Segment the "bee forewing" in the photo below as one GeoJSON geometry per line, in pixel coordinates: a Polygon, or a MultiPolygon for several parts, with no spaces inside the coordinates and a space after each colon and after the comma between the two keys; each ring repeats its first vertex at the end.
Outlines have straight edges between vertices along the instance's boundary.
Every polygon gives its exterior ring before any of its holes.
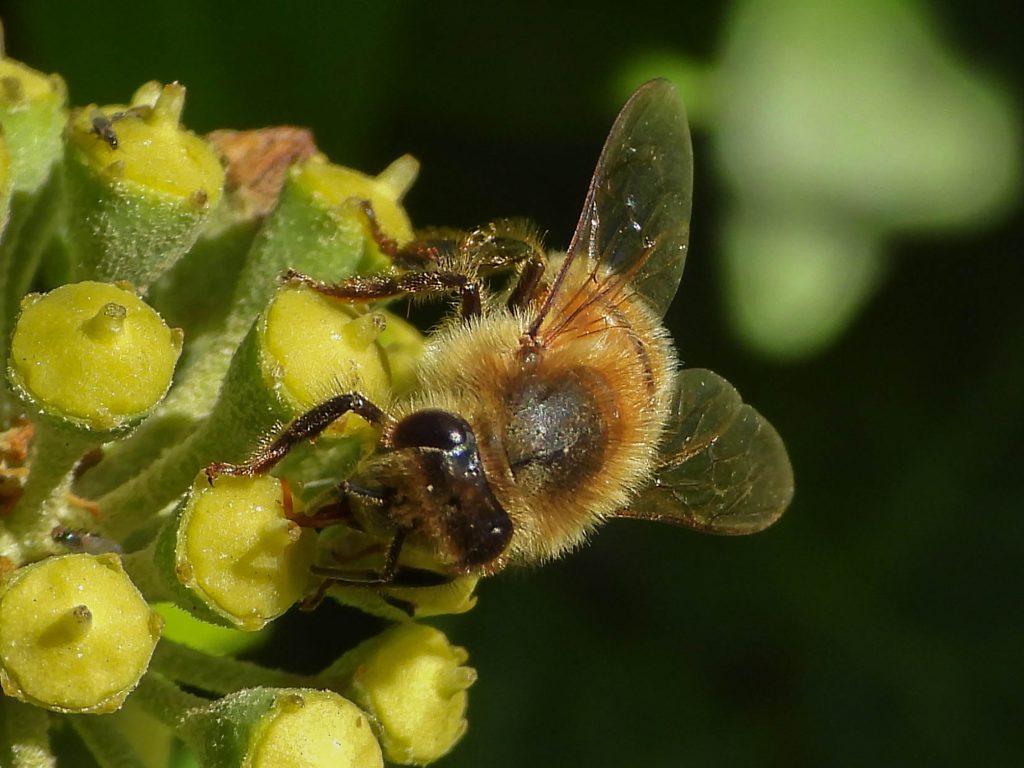
{"type": "Polygon", "coordinates": [[[705,532],[736,535],[754,533],[771,525],[782,515],[793,497],[793,473],[786,449],[779,435],[769,422],[750,406],[743,403],[737,391],[728,381],[708,370],[691,369],[680,372],[677,397],[669,421],[653,485],[639,495],[629,510],[622,511],[619,516],[681,524],[705,532]]]}
{"type": "Polygon", "coordinates": [[[668,80],[653,80],[640,87],[621,110],[606,141],[594,173],[575,234],[551,290],[532,327],[531,336],[556,334],[565,328],[564,316],[595,297],[619,292],[627,283],[661,317],[672,302],[681,278],[687,250],[692,194],[692,152],[685,110],[673,85],[668,80]]]}
{"type": "Polygon", "coordinates": [[[687,248],[692,197],[692,149],[687,121],[682,102],[673,85],[668,80],[653,80],[638,89],[622,109],[612,128],[597,165],[570,252],[580,251],[613,272],[628,276],[632,286],[660,316],[666,311],[674,296],[682,275],[687,248]]]}

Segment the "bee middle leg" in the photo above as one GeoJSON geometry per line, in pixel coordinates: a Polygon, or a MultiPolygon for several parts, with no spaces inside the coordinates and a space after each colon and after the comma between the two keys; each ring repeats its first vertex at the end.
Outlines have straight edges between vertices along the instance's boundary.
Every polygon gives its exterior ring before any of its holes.
{"type": "Polygon", "coordinates": [[[293,270],[288,270],[283,276],[284,280],[304,285],[319,293],[353,303],[361,303],[398,297],[406,295],[457,294],[461,303],[460,312],[463,317],[475,317],[481,314],[480,285],[475,278],[456,272],[432,271],[412,271],[396,275],[386,274],[374,274],[350,277],[338,283],[330,283],[318,280],[293,270]]]}

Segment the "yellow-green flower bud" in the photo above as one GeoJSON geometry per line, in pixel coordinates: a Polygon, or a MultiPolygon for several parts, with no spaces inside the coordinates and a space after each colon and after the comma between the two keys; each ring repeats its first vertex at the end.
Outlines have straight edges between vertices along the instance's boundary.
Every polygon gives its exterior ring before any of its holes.
{"type": "Polygon", "coordinates": [[[386,757],[389,761],[405,765],[425,765],[438,759],[450,751],[466,731],[467,690],[476,679],[476,671],[464,665],[469,656],[463,648],[451,645],[438,629],[409,622],[396,625],[362,644],[342,658],[343,672],[351,671],[351,679],[344,692],[372,717],[386,757]]]}
{"type": "Polygon", "coordinates": [[[74,554],[42,560],[9,573],[0,579],[0,682],[6,694],[54,711],[100,713],[117,710],[145,672],[160,632],[161,622],[126,575],[117,556],[74,554]]]}
{"type": "Polygon", "coordinates": [[[182,721],[186,740],[197,752],[202,764],[224,768],[379,768],[383,765],[380,747],[366,716],[356,705],[333,692],[305,689],[274,689],[258,688],[231,694],[209,706],[187,712],[182,721]]]}
{"type": "MultiPolygon", "coordinates": [[[[178,602],[201,618],[253,632],[289,609],[304,593],[315,548],[315,532],[301,528],[286,516],[293,500],[279,479],[267,475],[253,478],[220,476],[211,484],[202,472],[179,508],[175,518],[163,529],[157,544],[156,565],[178,602]]],[[[129,557],[130,571],[135,560],[129,557]]]]}
{"type": "MultiPolygon", "coordinates": [[[[357,391],[376,403],[386,401],[390,394],[390,373],[386,356],[376,340],[386,327],[387,319],[381,311],[367,313],[304,287],[285,286],[279,291],[266,312],[261,334],[264,372],[274,389],[300,414],[336,394],[357,391]]],[[[352,413],[340,420],[334,433],[354,431],[366,437],[365,422],[352,413]]]]}
{"type": "Polygon", "coordinates": [[[211,209],[221,197],[225,174],[217,155],[205,141],[179,126],[185,90],[179,83],[161,86],[152,82],[140,88],[129,107],[91,105],[73,112],[66,133],[67,153],[65,161],[69,210],[67,220],[79,276],[108,281],[124,279],[144,289],[193,245],[211,209]]]}
{"type": "Polygon", "coordinates": [[[379,226],[385,236],[400,245],[413,239],[414,233],[400,201],[417,176],[420,164],[411,155],[404,155],[396,160],[375,178],[351,169],[316,160],[305,163],[295,171],[298,185],[328,206],[345,212],[337,221],[354,241],[367,246],[357,271],[366,272],[378,271],[389,266],[391,262],[366,235],[367,228],[365,218],[359,211],[361,202],[369,202],[379,226]]]}
{"type": "Polygon", "coordinates": [[[182,344],[181,332],[167,328],[159,316],[131,290],[104,283],[87,282],[63,286],[45,295],[33,294],[25,297],[12,340],[9,374],[12,385],[25,401],[50,418],[88,432],[110,432],[129,427],[140,421],[167,392],[182,344]]]}

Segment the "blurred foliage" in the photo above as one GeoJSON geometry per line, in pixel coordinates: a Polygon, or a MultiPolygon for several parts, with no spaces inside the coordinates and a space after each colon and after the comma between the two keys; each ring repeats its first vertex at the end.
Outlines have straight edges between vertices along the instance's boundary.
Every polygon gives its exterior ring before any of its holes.
{"type": "MultiPolygon", "coordinates": [[[[1018,472],[1024,449],[1024,305],[1020,198],[1009,198],[1019,172],[1020,13],[992,0],[935,3],[836,3],[816,27],[799,2],[597,5],[445,3],[248,3],[242,8],[199,1],[67,4],[44,0],[6,0],[3,9],[10,54],[45,71],[61,71],[77,101],[111,102],[147,79],[180,80],[190,86],[190,124],[199,131],[285,122],[313,127],[323,150],[336,161],[372,172],[406,150],[423,161],[423,175],[407,201],[415,222],[469,226],[499,215],[529,215],[548,231],[553,248],[567,244],[594,161],[629,76],[655,55],[683,64],[684,80],[701,86],[692,256],[670,323],[685,362],[721,371],[774,422],[789,444],[797,476],[797,501],[775,531],[745,540],[720,540],[666,528],[616,521],[576,556],[534,572],[503,575],[484,584],[476,610],[442,622],[454,641],[470,649],[481,678],[470,701],[470,734],[440,766],[472,766],[1010,764],[1019,758],[1022,683],[1024,495],[1018,472]],[[828,302],[792,304],[832,344],[816,357],[784,367],[749,355],[729,332],[725,309],[773,308],[794,288],[828,302]],[[808,138],[816,101],[795,119],[778,89],[797,101],[818,94],[822,117],[851,129],[852,137],[824,146],[808,138]],[[753,189],[778,204],[799,182],[802,201],[818,204],[823,216],[749,216],[753,189]],[[740,285],[735,254],[750,237],[764,252],[759,283],[740,285]],[[865,105],[857,132],[836,106],[853,95],[865,105]],[[951,228],[1001,206],[1005,213],[971,230],[951,228]],[[844,250],[846,262],[822,263],[823,249],[844,250]],[[768,120],[793,144],[783,155],[768,120]],[[815,279],[833,292],[817,295],[800,281],[815,279]],[[831,184],[827,195],[805,185],[813,178],[831,184]]],[[[366,616],[326,606],[313,615],[286,616],[261,654],[312,670],[370,631],[366,616]]]]}

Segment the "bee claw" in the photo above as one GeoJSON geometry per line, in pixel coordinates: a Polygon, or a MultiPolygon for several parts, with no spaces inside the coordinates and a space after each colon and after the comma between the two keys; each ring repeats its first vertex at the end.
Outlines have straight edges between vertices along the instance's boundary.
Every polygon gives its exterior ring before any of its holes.
{"type": "Polygon", "coordinates": [[[279,276],[278,281],[283,284],[293,283],[308,284],[314,282],[312,278],[294,269],[289,268],[279,276]]]}
{"type": "Polygon", "coordinates": [[[236,476],[250,474],[250,472],[246,472],[244,467],[240,467],[235,465],[223,462],[213,462],[204,469],[208,483],[212,486],[216,478],[222,475],[236,476]]]}

